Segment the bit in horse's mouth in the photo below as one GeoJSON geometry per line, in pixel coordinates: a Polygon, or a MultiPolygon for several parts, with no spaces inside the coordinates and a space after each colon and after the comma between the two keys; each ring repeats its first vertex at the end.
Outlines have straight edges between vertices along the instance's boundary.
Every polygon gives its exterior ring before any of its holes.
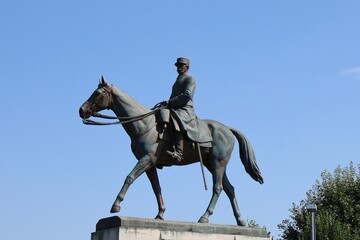
{"type": "Polygon", "coordinates": [[[86,113],[85,115],[84,113],[83,119],[87,119],[91,117],[92,114],[90,113],[86,113]]]}

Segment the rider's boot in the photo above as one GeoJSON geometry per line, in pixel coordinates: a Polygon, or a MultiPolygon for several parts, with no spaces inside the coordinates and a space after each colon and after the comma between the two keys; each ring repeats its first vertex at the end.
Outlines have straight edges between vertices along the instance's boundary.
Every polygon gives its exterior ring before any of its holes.
{"type": "Polygon", "coordinates": [[[173,158],[180,162],[182,160],[183,150],[183,143],[184,139],[183,138],[183,134],[181,132],[175,131],[174,138],[175,136],[175,147],[174,152],[168,151],[167,151],[171,156],[173,158]]]}

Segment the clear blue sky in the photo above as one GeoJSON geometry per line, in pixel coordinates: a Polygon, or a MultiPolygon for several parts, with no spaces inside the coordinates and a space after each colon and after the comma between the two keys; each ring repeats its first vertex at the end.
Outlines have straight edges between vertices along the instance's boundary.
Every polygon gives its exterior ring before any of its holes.
{"type": "MultiPolygon", "coordinates": [[[[265,185],[258,184],[247,175],[238,157],[238,143],[228,166],[228,176],[235,187],[242,218],[255,220],[277,236],[277,224],[289,216],[288,209],[303,198],[323,170],[333,171],[339,164],[345,166],[351,161],[359,164],[360,122],[359,106],[360,100],[360,1],[241,1],[237,0],[227,1],[68,1],[37,0],[31,1],[1,0],[0,5],[0,62],[1,76],[0,99],[2,106],[0,130],[0,221],[1,239],[16,239],[59,240],[64,238],[88,240],[98,219],[110,216],[109,209],[125,178],[136,162],[131,152],[129,138],[121,126],[99,127],[83,125],[78,115],[78,109],[96,87],[100,76],[104,75],[106,79],[148,107],[168,98],[176,73],[173,63],[178,56],[185,56],[191,59],[191,74],[198,80],[194,107],[200,118],[218,120],[243,132],[251,140],[265,181],[265,185]]],[[[165,219],[196,222],[203,213],[210,199],[211,191],[204,191],[199,164],[182,167],[166,168],[159,172],[166,208],[165,219]]],[[[156,202],[145,174],[132,185],[123,203],[120,215],[137,217],[154,218],[157,212],[156,202]]],[[[236,224],[226,195],[222,193],[210,223],[236,224]]],[[[211,175],[206,173],[207,181],[211,186],[211,175]]]]}

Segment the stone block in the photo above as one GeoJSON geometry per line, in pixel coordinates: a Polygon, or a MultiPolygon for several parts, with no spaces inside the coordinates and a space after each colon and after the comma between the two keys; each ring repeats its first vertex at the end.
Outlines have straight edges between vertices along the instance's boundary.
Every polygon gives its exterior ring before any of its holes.
{"type": "Polygon", "coordinates": [[[113,216],[115,217],[104,218],[99,220],[96,226],[96,232],[91,233],[91,240],[196,240],[270,240],[265,230],[245,227],[241,227],[233,225],[205,224],[188,222],[157,220],[138,218],[113,216]]]}

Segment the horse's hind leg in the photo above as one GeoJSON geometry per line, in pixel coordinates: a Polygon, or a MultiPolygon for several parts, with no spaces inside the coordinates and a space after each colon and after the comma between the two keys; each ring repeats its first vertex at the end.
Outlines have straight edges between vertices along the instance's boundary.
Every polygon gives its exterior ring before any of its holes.
{"type": "Polygon", "coordinates": [[[234,188],[229,181],[225,171],[223,178],[223,188],[230,201],[236,221],[238,226],[246,226],[246,222],[245,221],[241,219],[241,217],[239,209],[235,195],[235,191],[234,188]]]}
{"type": "Polygon", "coordinates": [[[155,219],[163,220],[163,216],[165,211],[165,207],[161,192],[161,189],[158,177],[157,171],[155,167],[153,167],[146,171],[147,176],[151,183],[154,194],[155,194],[158,206],[158,213],[155,219]]]}
{"type": "Polygon", "coordinates": [[[212,215],[214,211],[215,206],[222,190],[223,189],[222,180],[225,169],[226,164],[222,164],[218,162],[216,162],[214,168],[211,168],[211,172],[213,177],[213,183],[212,196],[209,204],[206,211],[199,220],[198,222],[201,223],[208,223],[209,221],[208,219],[210,215],[212,215]]]}

